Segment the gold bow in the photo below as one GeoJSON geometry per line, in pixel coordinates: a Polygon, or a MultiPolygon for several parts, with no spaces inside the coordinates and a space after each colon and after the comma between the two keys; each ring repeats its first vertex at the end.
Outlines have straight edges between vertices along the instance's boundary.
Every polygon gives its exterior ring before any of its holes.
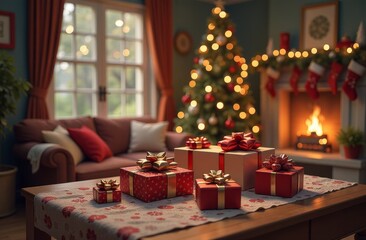
{"type": "Polygon", "coordinates": [[[214,183],[219,185],[223,185],[231,179],[231,178],[230,174],[225,174],[221,171],[223,170],[210,170],[210,173],[206,174],[207,173],[203,174],[203,179],[207,182],[214,183]]]}
{"type": "Polygon", "coordinates": [[[108,180],[102,179],[104,180],[100,180],[100,182],[96,183],[96,185],[100,190],[104,190],[106,191],[111,190],[115,190],[119,187],[119,183],[115,180],[111,179],[112,180],[108,180]]]}
{"type": "Polygon", "coordinates": [[[157,153],[147,152],[147,154],[146,159],[141,159],[137,161],[137,164],[141,169],[146,170],[156,170],[161,171],[165,170],[174,169],[176,168],[178,163],[174,162],[174,158],[171,157],[167,158],[166,156],[166,152],[161,152],[157,153]]]}

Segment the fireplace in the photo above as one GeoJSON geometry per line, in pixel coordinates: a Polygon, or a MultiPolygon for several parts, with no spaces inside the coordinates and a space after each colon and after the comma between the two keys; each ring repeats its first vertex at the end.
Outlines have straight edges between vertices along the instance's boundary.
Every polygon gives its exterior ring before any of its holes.
{"type": "MultiPolygon", "coordinates": [[[[336,96],[331,93],[325,78],[321,79],[318,83],[318,89],[320,93],[319,98],[315,101],[310,98],[305,91],[305,84],[307,73],[305,73],[300,77],[299,84],[299,91],[298,96],[294,94],[289,83],[291,72],[290,70],[285,72],[281,72],[281,77],[276,82],[276,97],[272,98],[265,89],[267,78],[265,71],[261,72],[261,89],[260,93],[261,119],[262,124],[261,139],[263,146],[270,146],[276,148],[276,153],[287,153],[295,158],[294,161],[316,165],[318,170],[322,167],[329,167],[330,169],[319,172],[328,172],[331,176],[324,175],[327,177],[334,177],[334,167],[340,165],[348,169],[352,168],[356,169],[360,173],[354,178],[342,177],[343,179],[361,182],[366,182],[366,162],[365,147],[360,160],[353,160],[345,159],[342,150],[336,140],[336,135],[340,128],[351,126],[366,132],[366,90],[366,75],[357,83],[358,97],[355,101],[350,101],[347,97],[341,90],[342,80],[338,81],[338,90],[336,96]],[[315,107],[320,107],[321,111],[323,131],[327,136],[327,142],[332,145],[330,153],[322,153],[318,151],[312,151],[296,150],[296,144],[299,136],[306,134],[306,126],[305,121],[312,113],[315,107]]],[[[339,79],[345,79],[343,74],[339,79]]],[[[354,173],[348,173],[344,175],[351,175],[354,173]]]]}

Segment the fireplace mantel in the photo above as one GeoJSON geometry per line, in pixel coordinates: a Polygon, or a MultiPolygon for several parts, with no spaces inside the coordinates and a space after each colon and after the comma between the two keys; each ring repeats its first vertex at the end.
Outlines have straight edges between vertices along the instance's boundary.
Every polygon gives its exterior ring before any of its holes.
{"type": "MultiPolygon", "coordinates": [[[[319,162],[314,162],[310,159],[315,159],[312,154],[307,151],[297,151],[289,145],[289,124],[290,109],[289,105],[290,94],[292,90],[289,81],[292,70],[286,70],[281,73],[280,77],[275,83],[276,97],[272,98],[267,92],[265,88],[267,77],[266,71],[262,71],[260,75],[260,92],[261,120],[262,124],[261,139],[263,146],[269,146],[288,151],[299,160],[296,161],[301,163],[301,159],[307,159],[306,164],[319,165],[319,162]]],[[[351,126],[366,133],[366,76],[359,80],[357,84],[357,90],[358,98],[354,101],[350,101],[341,88],[345,73],[343,73],[338,82],[338,91],[341,91],[340,98],[340,118],[341,128],[345,128],[351,126]]],[[[330,167],[334,164],[338,164],[342,162],[341,168],[350,169],[344,157],[342,148],[340,148],[340,152],[319,154],[320,158],[326,160],[320,165],[327,165],[330,167]]],[[[356,161],[354,169],[361,171],[363,175],[366,175],[366,157],[365,148],[359,160],[351,160],[356,161]],[[357,161],[363,162],[357,165],[357,161]]],[[[331,91],[326,81],[327,72],[317,85],[320,93],[327,91],[331,91]]],[[[300,92],[305,92],[305,86],[307,71],[300,76],[298,88],[300,92]]],[[[359,181],[366,182],[366,176],[360,176],[359,181]]],[[[355,180],[343,178],[341,179],[354,181],[355,180]]],[[[336,132],[331,134],[337,134],[336,132]]]]}

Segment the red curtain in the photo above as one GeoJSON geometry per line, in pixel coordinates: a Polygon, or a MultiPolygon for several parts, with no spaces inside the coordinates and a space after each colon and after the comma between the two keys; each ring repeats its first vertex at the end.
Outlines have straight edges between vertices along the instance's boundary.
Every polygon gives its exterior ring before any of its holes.
{"type": "Polygon", "coordinates": [[[158,121],[169,121],[169,129],[171,130],[173,126],[173,120],[175,116],[175,107],[173,95],[172,67],[173,55],[173,29],[172,6],[172,0],[145,0],[146,10],[146,19],[149,47],[150,47],[153,61],[153,66],[155,77],[161,94],[158,110],[158,121]]]}
{"type": "Polygon", "coordinates": [[[28,21],[29,37],[28,42],[29,80],[33,87],[30,92],[28,103],[28,107],[27,118],[33,118],[48,119],[49,117],[46,102],[47,91],[52,78],[60,38],[63,10],[65,0],[28,0],[28,21]]]}

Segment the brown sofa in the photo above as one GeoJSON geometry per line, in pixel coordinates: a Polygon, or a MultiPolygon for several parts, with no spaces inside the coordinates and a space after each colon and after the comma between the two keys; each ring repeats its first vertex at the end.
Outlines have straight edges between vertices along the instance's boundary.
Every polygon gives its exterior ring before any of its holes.
{"type": "MultiPolygon", "coordinates": [[[[58,183],[116,176],[119,174],[119,168],[127,166],[131,166],[135,165],[138,159],[145,158],[147,152],[128,152],[131,134],[131,129],[130,124],[132,120],[148,123],[156,122],[155,120],[148,117],[124,118],[110,119],[95,117],[82,117],[74,119],[57,120],[26,119],[13,126],[16,143],[13,148],[13,153],[16,158],[21,176],[21,183],[22,187],[29,186],[58,183]],[[27,157],[29,150],[35,145],[43,142],[42,130],[46,130],[51,131],[59,125],[68,128],[78,128],[84,125],[95,131],[106,143],[112,151],[113,156],[101,162],[96,162],[85,160],[75,165],[71,155],[67,150],[56,145],[48,148],[41,154],[39,170],[32,175],[31,165],[27,157]]],[[[184,146],[186,140],[188,135],[167,131],[166,138],[167,156],[173,157],[175,147],[184,146]]]]}

